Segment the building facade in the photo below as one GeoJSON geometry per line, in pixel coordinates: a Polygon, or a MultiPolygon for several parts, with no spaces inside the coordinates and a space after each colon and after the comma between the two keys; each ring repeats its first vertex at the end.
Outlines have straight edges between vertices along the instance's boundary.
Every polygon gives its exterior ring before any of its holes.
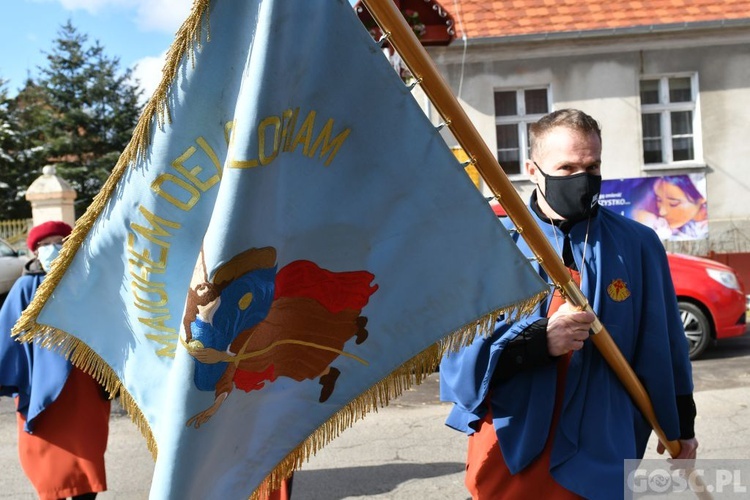
{"type": "MultiPolygon", "coordinates": [[[[750,287],[750,169],[745,164],[750,153],[750,0],[648,0],[614,3],[603,0],[574,0],[549,2],[542,0],[491,1],[483,0],[445,0],[442,6],[452,18],[456,35],[449,44],[426,47],[490,149],[497,151],[498,160],[523,198],[527,198],[533,187],[524,173],[523,162],[528,156],[527,125],[547,112],[568,107],[579,108],[595,117],[603,126],[603,179],[632,179],[686,175],[703,179],[708,220],[708,238],[664,241],[667,249],[695,255],[707,255],[737,267],[750,287]]],[[[446,134],[449,146],[456,142],[446,134]]]]}

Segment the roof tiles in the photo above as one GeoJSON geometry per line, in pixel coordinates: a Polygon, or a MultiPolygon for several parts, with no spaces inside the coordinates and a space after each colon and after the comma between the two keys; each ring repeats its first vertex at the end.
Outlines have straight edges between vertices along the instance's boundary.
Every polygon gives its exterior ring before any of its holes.
{"type": "Polygon", "coordinates": [[[441,5],[455,18],[459,37],[465,32],[468,38],[488,38],[523,35],[603,30],[622,28],[744,19],[750,19],[750,0],[627,0],[623,1],[603,0],[440,0],[441,5]]]}

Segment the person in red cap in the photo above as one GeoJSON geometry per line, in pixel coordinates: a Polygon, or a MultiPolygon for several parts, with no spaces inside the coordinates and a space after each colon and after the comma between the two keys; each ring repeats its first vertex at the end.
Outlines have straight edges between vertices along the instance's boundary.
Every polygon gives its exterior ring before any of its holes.
{"type": "Polygon", "coordinates": [[[0,396],[15,397],[17,410],[19,460],[24,471],[42,500],[53,500],[71,497],[75,499],[94,499],[99,492],[106,490],[104,456],[107,444],[110,409],[110,402],[100,385],[90,376],[74,366],[59,353],[41,347],[36,343],[20,343],[11,337],[11,329],[30,302],[61,248],[63,240],[71,233],[71,226],[61,221],[50,221],[38,225],[30,230],[26,244],[35,257],[26,264],[24,275],[13,285],[0,311],[0,396]]]}

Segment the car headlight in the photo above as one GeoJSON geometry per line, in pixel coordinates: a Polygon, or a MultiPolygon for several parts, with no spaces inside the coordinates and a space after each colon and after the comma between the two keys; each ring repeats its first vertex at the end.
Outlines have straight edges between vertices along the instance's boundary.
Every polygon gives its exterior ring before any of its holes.
{"type": "Polygon", "coordinates": [[[709,277],[726,287],[734,290],[741,291],[739,283],[736,276],[733,272],[711,268],[707,268],[706,270],[709,277]]]}

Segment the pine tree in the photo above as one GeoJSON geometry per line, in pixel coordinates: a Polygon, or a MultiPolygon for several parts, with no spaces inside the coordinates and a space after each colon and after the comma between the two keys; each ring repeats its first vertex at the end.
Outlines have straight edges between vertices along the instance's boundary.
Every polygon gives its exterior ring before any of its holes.
{"type": "Polygon", "coordinates": [[[43,128],[47,161],[56,165],[58,174],[70,183],[77,192],[76,213],[80,215],[99,191],[129,140],[142,108],[139,102],[141,91],[132,79],[131,70],[121,71],[119,59],[107,56],[98,41],[93,44],[87,44],[88,36],[80,34],[69,20],[60,30],[51,52],[47,54],[48,66],[40,69],[39,85],[46,90],[48,107],[48,119],[43,128]]]}
{"type": "Polygon", "coordinates": [[[16,135],[17,131],[15,125],[12,121],[10,109],[11,100],[8,97],[6,82],[0,78],[0,205],[4,214],[6,211],[5,202],[9,197],[10,184],[7,173],[11,171],[15,166],[16,162],[15,157],[16,143],[17,139],[16,135]]]}
{"type": "Polygon", "coordinates": [[[6,218],[31,218],[31,206],[25,198],[26,190],[35,179],[40,175],[49,155],[45,132],[52,112],[46,90],[28,77],[24,86],[14,100],[11,107],[13,120],[17,127],[15,156],[17,161],[16,169],[12,173],[15,184],[13,188],[14,197],[9,201],[9,214],[6,218]]]}
{"type": "Polygon", "coordinates": [[[31,218],[31,208],[25,197],[26,189],[42,169],[45,156],[42,127],[45,122],[45,92],[28,81],[26,87],[14,98],[9,98],[5,86],[0,84],[0,218],[8,219],[31,218]]]}

